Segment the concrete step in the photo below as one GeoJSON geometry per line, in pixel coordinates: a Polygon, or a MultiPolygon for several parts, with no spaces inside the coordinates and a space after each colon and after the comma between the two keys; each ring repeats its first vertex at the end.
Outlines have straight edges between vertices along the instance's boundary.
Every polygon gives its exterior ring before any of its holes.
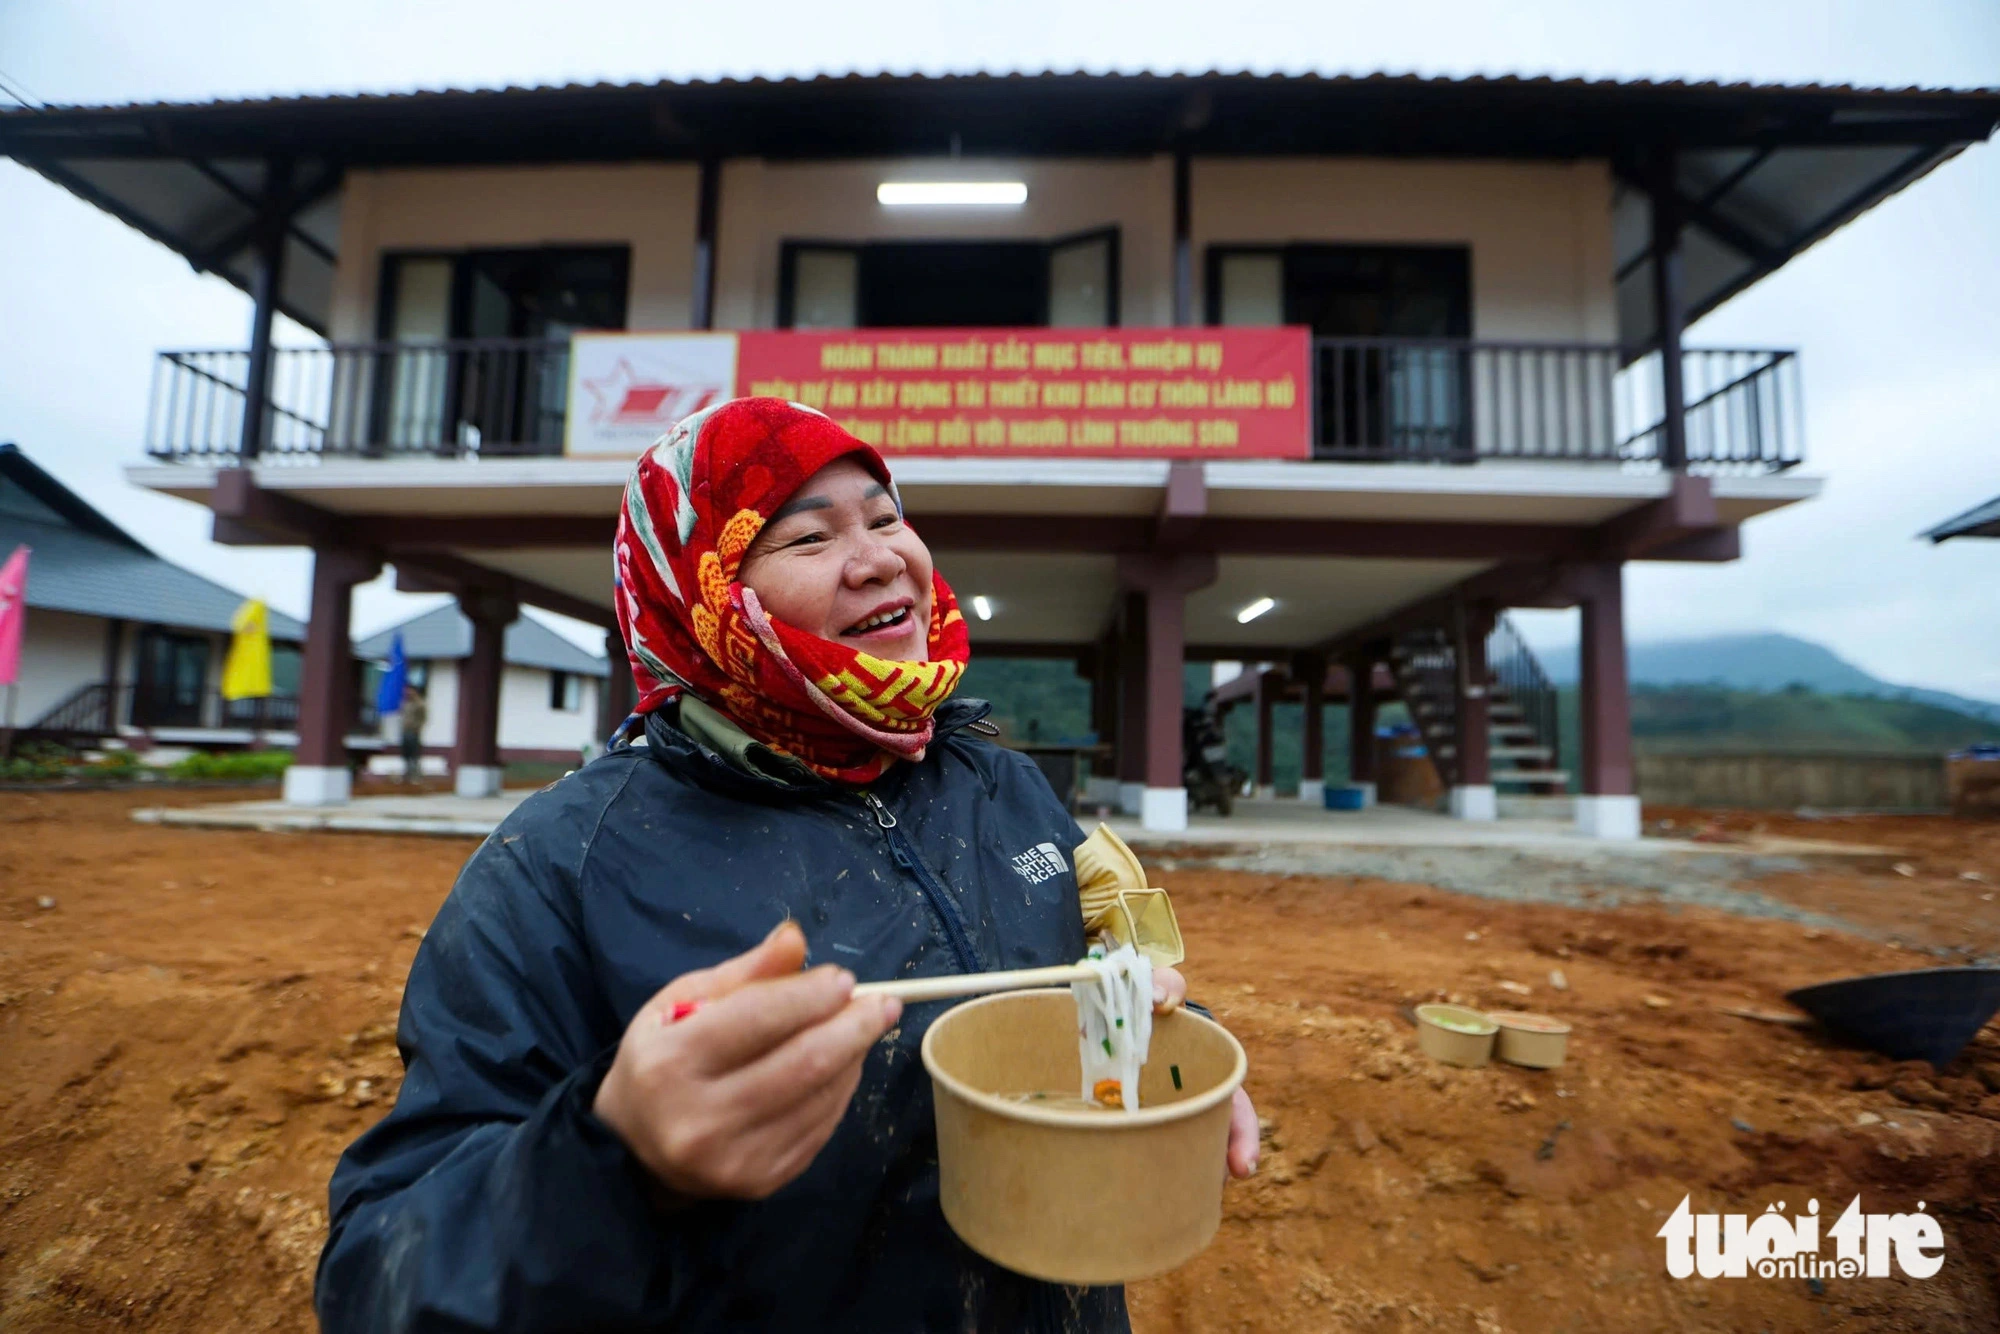
{"type": "Polygon", "coordinates": [[[1494,759],[1528,759],[1549,760],[1554,757],[1552,748],[1542,745],[1494,745],[1489,748],[1489,755],[1494,759]]]}
{"type": "Polygon", "coordinates": [[[1492,772],[1491,777],[1492,785],[1551,784],[1567,783],[1569,775],[1567,771],[1554,770],[1512,770],[1492,772]]]}
{"type": "Polygon", "coordinates": [[[1575,804],[1573,796],[1567,794],[1545,795],[1513,794],[1501,793],[1496,798],[1497,815],[1504,818],[1572,820],[1575,815],[1575,804]]]}

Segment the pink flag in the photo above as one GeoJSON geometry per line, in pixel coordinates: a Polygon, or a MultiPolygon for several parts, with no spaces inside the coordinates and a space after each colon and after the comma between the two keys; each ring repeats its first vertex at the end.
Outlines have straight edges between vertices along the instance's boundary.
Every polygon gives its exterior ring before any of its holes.
{"type": "Polygon", "coordinates": [[[0,571],[0,685],[11,685],[17,681],[21,643],[25,618],[25,598],[29,553],[29,548],[24,545],[17,547],[0,571]]]}

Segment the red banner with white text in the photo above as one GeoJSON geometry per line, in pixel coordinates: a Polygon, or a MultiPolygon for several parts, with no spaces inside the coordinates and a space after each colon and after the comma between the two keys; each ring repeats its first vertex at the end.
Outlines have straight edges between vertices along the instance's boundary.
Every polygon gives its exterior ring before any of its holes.
{"type": "Polygon", "coordinates": [[[968,329],[739,332],[734,383],[737,394],[779,396],[822,410],[885,454],[1108,457],[1309,458],[1309,331],[1299,326],[1185,329],[968,329]]]}

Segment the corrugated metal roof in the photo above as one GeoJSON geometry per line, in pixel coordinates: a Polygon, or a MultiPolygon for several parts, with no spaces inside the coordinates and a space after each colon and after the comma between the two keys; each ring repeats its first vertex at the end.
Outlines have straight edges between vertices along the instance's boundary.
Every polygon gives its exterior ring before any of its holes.
{"type": "MultiPolygon", "coordinates": [[[[463,659],[471,655],[472,625],[455,604],[444,605],[355,642],[355,657],[386,662],[395,633],[402,633],[406,657],[411,660],[463,659]]],[[[508,664],[601,677],[609,675],[605,660],[582,649],[525,614],[508,625],[503,642],[503,658],[508,664]]]]}
{"type": "MultiPolygon", "coordinates": [[[[21,543],[31,548],[26,604],[30,607],[176,627],[226,632],[245,596],[159,557],[48,474],[12,444],[0,444],[0,559],[21,543]]],[[[273,638],[303,642],[304,624],[273,608],[268,622],[273,638]]]]}
{"type": "MultiPolygon", "coordinates": [[[[26,603],[29,607],[168,626],[229,632],[233,614],[246,597],[146,551],[62,524],[46,524],[0,512],[0,552],[10,552],[16,544],[27,544],[31,551],[26,603]]],[[[272,638],[303,642],[304,625],[273,608],[268,619],[272,638]]]]}
{"type": "MultiPolygon", "coordinates": [[[[1506,74],[1439,75],[1405,71],[1346,72],[1319,70],[1204,67],[1119,69],[1049,66],[1012,69],[978,68],[929,74],[884,68],[823,71],[807,75],[692,76],[674,79],[431,87],[389,91],[283,94],[262,97],[99,104],[44,104],[45,112],[130,112],[206,107],[268,108],[301,105],[365,104],[391,101],[546,93],[617,93],[671,89],[730,88],[774,88],[960,81],[1005,82],[1082,78],[1142,78],[1175,81],[1243,79],[1347,85],[1422,85],[1689,91],[1926,97],[1957,97],[1971,90],[1941,86],[1786,83],[1739,80],[1589,78],[1585,76],[1506,74]]],[[[23,110],[10,109],[0,115],[24,114],[23,110]]]]}
{"type": "MultiPolygon", "coordinates": [[[[1664,143],[1679,148],[1675,186],[1688,215],[1683,277],[1692,320],[1995,128],[2000,121],[2000,91],[1473,75],[1268,73],[1212,70],[1186,73],[980,72],[934,76],[888,72],[305,96],[0,112],[0,149],[247,291],[252,219],[266,185],[264,160],[280,153],[295,159],[292,189],[300,206],[289,232],[279,305],[310,328],[325,330],[340,228],[336,191],[341,168],[755,157],[802,159],[941,155],[1134,156],[1181,149],[1198,156],[1355,156],[1607,159],[1628,186],[1644,184],[1648,154],[1664,143]]],[[[1625,189],[1616,225],[1621,343],[1637,349],[1655,341],[1644,194],[1625,189]]]]}
{"type": "Polygon", "coordinates": [[[1957,537],[1974,537],[2000,538],[2000,496],[1995,498],[1919,535],[1931,539],[1934,543],[1957,537]]]}

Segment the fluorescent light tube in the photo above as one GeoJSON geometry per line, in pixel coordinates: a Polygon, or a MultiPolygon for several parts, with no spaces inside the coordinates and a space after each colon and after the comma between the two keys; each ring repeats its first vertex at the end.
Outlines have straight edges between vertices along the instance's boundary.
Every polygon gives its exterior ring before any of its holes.
{"type": "Polygon", "coordinates": [[[931,181],[880,182],[877,191],[878,202],[885,206],[973,206],[977,207],[1020,206],[1028,197],[1024,181],[931,181]]]}
{"type": "Polygon", "coordinates": [[[990,600],[984,595],[975,595],[972,599],[973,609],[981,621],[991,621],[993,614],[993,606],[990,600]]]}
{"type": "Polygon", "coordinates": [[[1276,605],[1275,600],[1269,597],[1260,597],[1237,612],[1236,617],[1239,624],[1247,624],[1272,610],[1276,605]]]}

